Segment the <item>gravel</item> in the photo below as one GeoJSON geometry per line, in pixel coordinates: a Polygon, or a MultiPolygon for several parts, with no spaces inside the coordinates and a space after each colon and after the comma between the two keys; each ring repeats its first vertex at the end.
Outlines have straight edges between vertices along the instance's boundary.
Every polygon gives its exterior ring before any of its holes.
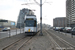
{"type": "Polygon", "coordinates": [[[43,36],[39,36],[39,34],[38,34],[31,39],[28,43],[23,46],[20,50],[52,50],[52,43],[49,38],[45,32],[43,32],[43,36]]]}

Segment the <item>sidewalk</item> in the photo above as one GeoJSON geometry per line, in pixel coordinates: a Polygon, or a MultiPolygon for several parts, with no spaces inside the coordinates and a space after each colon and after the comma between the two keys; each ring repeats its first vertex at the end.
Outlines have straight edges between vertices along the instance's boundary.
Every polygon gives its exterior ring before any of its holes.
{"type": "Polygon", "coordinates": [[[23,33],[21,34],[20,34],[13,36],[9,38],[9,37],[2,39],[0,39],[0,50],[1,50],[7,46],[21,39],[25,37],[25,34],[23,33]]]}

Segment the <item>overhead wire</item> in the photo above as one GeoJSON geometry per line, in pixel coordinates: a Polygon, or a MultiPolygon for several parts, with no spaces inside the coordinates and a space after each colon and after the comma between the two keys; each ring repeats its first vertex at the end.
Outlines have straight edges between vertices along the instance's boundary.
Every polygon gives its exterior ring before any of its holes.
{"type": "Polygon", "coordinates": [[[35,0],[33,0],[39,5],[41,5],[35,0]]]}
{"type": "Polygon", "coordinates": [[[47,1],[45,0],[43,4],[42,5],[47,1]]]}

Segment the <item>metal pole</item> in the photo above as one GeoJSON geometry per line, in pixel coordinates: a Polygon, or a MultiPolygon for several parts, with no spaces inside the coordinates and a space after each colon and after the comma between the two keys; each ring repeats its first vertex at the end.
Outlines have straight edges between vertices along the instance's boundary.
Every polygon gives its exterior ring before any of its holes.
{"type": "Polygon", "coordinates": [[[41,28],[39,36],[40,34],[42,36],[43,35],[42,30],[42,0],[40,0],[40,28],[41,28]]]}
{"type": "MultiPolygon", "coordinates": [[[[23,23],[23,33],[24,33],[24,23],[23,23]]],[[[24,17],[23,17],[23,20],[24,20],[24,17]]],[[[24,21],[23,21],[24,22],[24,21]]]]}
{"type": "Polygon", "coordinates": [[[9,39],[11,35],[10,30],[9,29],[9,39]]]}
{"type": "Polygon", "coordinates": [[[16,36],[17,34],[17,27],[16,29],[16,36]]]}

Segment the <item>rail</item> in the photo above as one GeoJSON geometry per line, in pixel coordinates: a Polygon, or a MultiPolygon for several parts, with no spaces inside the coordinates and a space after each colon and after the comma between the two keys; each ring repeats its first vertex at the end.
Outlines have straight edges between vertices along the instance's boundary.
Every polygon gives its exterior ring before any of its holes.
{"type": "Polygon", "coordinates": [[[53,42],[61,49],[59,50],[63,50],[62,49],[56,41],[55,43],[55,40],[50,36],[51,35],[47,33],[49,32],[45,31],[48,35],[52,42],[53,42]]]}
{"type": "Polygon", "coordinates": [[[18,50],[20,50],[24,44],[25,44],[30,40],[31,40],[33,36],[27,37],[26,35],[26,37],[19,40],[9,45],[2,49],[3,50],[7,50],[13,47],[15,46],[13,45],[19,44],[17,45],[21,45],[15,49],[18,50]],[[25,40],[25,41],[24,42],[24,40],[25,40]]]}
{"type": "Polygon", "coordinates": [[[75,49],[75,46],[65,40],[51,32],[52,31],[48,31],[52,34],[63,43],[65,43],[65,45],[70,46],[73,48],[71,49],[75,49]]]}

